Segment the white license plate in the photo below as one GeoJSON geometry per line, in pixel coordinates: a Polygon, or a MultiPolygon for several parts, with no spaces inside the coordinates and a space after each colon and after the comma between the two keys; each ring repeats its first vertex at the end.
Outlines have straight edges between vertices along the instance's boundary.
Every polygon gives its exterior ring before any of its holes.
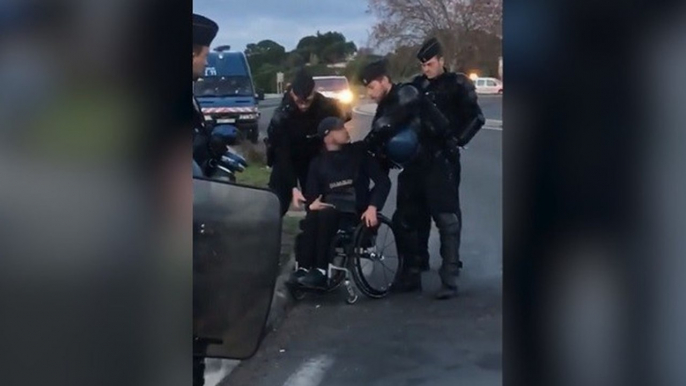
{"type": "Polygon", "coordinates": [[[217,123],[221,124],[224,123],[235,123],[236,121],[236,119],[234,118],[229,118],[227,119],[217,119],[217,123]]]}

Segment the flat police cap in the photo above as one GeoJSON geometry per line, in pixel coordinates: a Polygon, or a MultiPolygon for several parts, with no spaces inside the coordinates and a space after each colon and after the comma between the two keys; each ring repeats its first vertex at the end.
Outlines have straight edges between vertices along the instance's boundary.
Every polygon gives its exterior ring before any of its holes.
{"type": "Polygon", "coordinates": [[[217,24],[213,21],[201,15],[193,14],[193,44],[201,46],[210,46],[213,40],[216,36],[219,28],[217,24]]]}
{"type": "Polygon", "coordinates": [[[436,38],[431,38],[425,42],[420,49],[417,54],[417,58],[423,63],[427,62],[429,60],[438,55],[442,55],[442,48],[440,44],[436,38]]]}
{"type": "Polygon", "coordinates": [[[375,80],[388,75],[387,66],[386,61],[384,59],[372,62],[363,67],[359,75],[360,79],[365,86],[375,80]]]}

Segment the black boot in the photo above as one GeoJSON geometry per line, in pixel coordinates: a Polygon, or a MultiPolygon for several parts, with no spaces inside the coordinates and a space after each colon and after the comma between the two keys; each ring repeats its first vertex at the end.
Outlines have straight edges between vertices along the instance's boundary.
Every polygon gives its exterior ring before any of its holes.
{"type": "Polygon", "coordinates": [[[418,266],[420,260],[416,258],[411,258],[405,259],[402,269],[391,289],[394,292],[400,293],[405,292],[421,291],[422,288],[421,283],[421,270],[418,266]]]}
{"type": "Polygon", "coordinates": [[[453,213],[442,213],[437,216],[436,220],[440,235],[440,251],[442,259],[442,265],[439,271],[439,276],[441,280],[441,288],[436,295],[436,298],[441,300],[451,298],[457,295],[458,289],[456,281],[456,277],[459,273],[461,265],[459,257],[459,250],[460,224],[458,216],[453,213]]]}

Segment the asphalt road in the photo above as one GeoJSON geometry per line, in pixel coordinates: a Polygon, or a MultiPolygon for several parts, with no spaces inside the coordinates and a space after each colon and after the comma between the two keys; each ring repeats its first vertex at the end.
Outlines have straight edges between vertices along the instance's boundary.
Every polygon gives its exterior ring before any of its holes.
{"type": "MultiPolygon", "coordinates": [[[[462,156],[462,174],[461,197],[464,220],[461,253],[465,268],[460,279],[460,297],[447,301],[434,301],[432,295],[439,285],[436,269],[440,264],[438,236],[435,227],[432,231],[430,246],[432,270],[423,275],[424,293],[396,295],[380,300],[371,300],[363,297],[353,306],[347,306],[339,295],[310,296],[296,305],[279,329],[268,335],[255,358],[243,362],[218,384],[226,386],[318,386],[343,386],[354,385],[383,386],[500,385],[502,381],[502,263],[501,130],[486,128],[477,135],[462,156]]],[[[353,140],[362,138],[370,126],[371,117],[356,114],[350,124],[353,140]]],[[[497,97],[482,106],[491,119],[498,119],[497,97]]],[[[390,217],[395,207],[395,188],[383,212],[390,217]]],[[[268,123],[270,108],[264,108],[262,119],[268,123]]],[[[391,176],[395,184],[397,173],[391,176]]]]}

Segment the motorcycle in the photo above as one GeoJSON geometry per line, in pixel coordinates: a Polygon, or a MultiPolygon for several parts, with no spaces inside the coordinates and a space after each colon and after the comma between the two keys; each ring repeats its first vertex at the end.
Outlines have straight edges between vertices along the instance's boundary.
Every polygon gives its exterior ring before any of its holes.
{"type": "Polygon", "coordinates": [[[236,150],[232,146],[236,144],[239,137],[239,133],[236,127],[229,125],[220,125],[213,128],[212,135],[222,139],[226,145],[226,151],[222,156],[217,159],[212,159],[209,164],[212,171],[209,177],[213,179],[234,182],[236,181],[236,174],[245,171],[248,165],[246,159],[236,150]]]}

